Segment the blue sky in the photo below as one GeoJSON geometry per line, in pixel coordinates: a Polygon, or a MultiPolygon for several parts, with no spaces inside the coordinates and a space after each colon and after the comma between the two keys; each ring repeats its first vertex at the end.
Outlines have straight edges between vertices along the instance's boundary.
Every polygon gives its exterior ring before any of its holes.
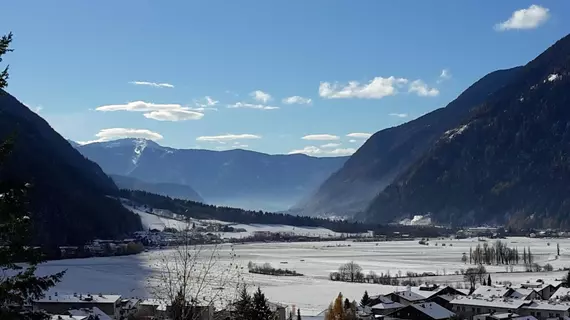
{"type": "Polygon", "coordinates": [[[78,141],[106,140],[126,136],[149,137],[166,146],[221,150],[237,147],[269,153],[301,152],[322,156],[351,154],[364,142],[368,134],[408,121],[436,108],[444,106],[476,80],[491,71],[524,64],[570,31],[570,20],[563,14],[570,12],[570,1],[326,1],[322,0],[260,1],[146,1],[142,0],[108,1],[60,0],[56,2],[8,0],[2,2],[3,15],[0,32],[14,31],[13,52],[4,59],[12,67],[8,91],[41,115],[64,137],[78,141]]]}

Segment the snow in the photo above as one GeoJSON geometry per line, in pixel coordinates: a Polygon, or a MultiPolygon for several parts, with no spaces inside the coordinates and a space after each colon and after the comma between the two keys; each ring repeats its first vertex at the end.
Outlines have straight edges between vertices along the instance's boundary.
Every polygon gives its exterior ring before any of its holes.
{"type": "Polygon", "coordinates": [[[415,215],[411,220],[407,218],[400,221],[399,224],[406,225],[431,225],[432,223],[431,218],[429,217],[425,217],[422,215],[415,215]]]}
{"type": "Polygon", "coordinates": [[[457,128],[452,129],[445,132],[445,134],[449,140],[450,140],[457,136],[461,134],[467,129],[469,125],[467,124],[463,125],[462,125],[457,128]]]}
{"type": "Polygon", "coordinates": [[[556,81],[560,76],[557,74],[550,74],[547,79],[550,82],[556,81]]]}
{"type": "MultiPolygon", "coordinates": [[[[359,301],[366,289],[371,296],[405,290],[404,286],[334,282],[329,280],[329,273],[337,270],[341,264],[352,261],[360,265],[365,273],[373,271],[378,274],[389,272],[393,275],[408,272],[431,272],[441,275],[422,279],[453,285],[463,281],[461,276],[454,273],[472,266],[461,262],[461,255],[481,242],[475,239],[449,240],[431,239],[428,246],[418,244],[417,240],[410,241],[368,242],[334,241],[326,242],[228,244],[219,246],[221,265],[237,264],[244,281],[254,286],[260,286],[270,300],[288,305],[296,305],[305,315],[315,315],[324,310],[340,291],[351,300],[359,301]],[[258,264],[269,263],[275,267],[294,270],[305,275],[300,277],[278,277],[248,273],[246,265],[250,261],[258,264]]],[[[52,261],[40,266],[39,272],[46,275],[68,269],[63,281],[53,290],[63,293],[89,293],[120,294],[124,297],[150,297],[148,286],[163,269],[156,265],[175,249],[149,251],[134,256],[112,257],[52,261]]],[[[505,241],[512,247],[524,248],[530,247],[536,262],[542,265],[549,262],[556,270],[570,265],[570,239],[546,239],[510,238],[505,241]],[[560,243],[561,255],[556,257],[556,243],[560,243]]],[[[522,265],[517,265],[513,273],[507,273],[504,266],[486,266],[494,281],[511,281],[514,286],[541,278],[547,283],[563,277],[567,271],[527,273],[522,265]]]]}

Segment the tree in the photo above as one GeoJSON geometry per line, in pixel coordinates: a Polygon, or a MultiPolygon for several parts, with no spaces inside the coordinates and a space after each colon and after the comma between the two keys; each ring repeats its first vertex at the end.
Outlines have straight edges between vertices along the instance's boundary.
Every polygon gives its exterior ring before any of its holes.
{"type": "Polygon", "coordinates": [[[557,256],[560,256],[560,246],[558,242],[557,245],[557,256]]]}
{"type": "Polygon", "coordinates": [[[340,266],[339,268],[339,272],[341,276],[342,280],[346,281],[355,282],[356,279],[361,279],[363,278],[362,273],[362,268],[357,264],[353,262],[355,261],[351,261],[340,266]]]}
{"type": "Polygon", "coordinates": [[[370,300],[371,300],[367,291],[365,291],[363,296],[360,302],[360,306],[363,307],[368,306],[369,302],[370,304],[370,300]]]}
{"type": "MultiPolygon", "coordinates": [[[[53,275],[43,276],[35,276],[38,265],[44,262],[44,256],[31,245],[32,223],[27,207],[27,193],[32,185],[11,181],[0,180],[0,269],[2,273],[0,277],[0,319],[47,319],[48,315],[40,311],[31,311],[26,307],[34,300],[42,298],[47,290],[60,281],[65,272],[63,271],[53,275]]],[[[4,164],[14,147],[12,138],[0,143],[0,171],[4,164]]],[[[12,39],[12,32],[0,38],[0,63],[4,54],[13,50],[9,48],[12,39]]],[[[0,75],[0,89],[6,88],[7,84],[9,67],[7,65],[0,75]]]]}
{"type": "Polygon", "coordinates": [[[329,307],[325,315],[325,320],[345,320],[344,313],[343,298],[342,293],[339,293],[337,297],[334,301],[329,307]]]}
{"type": "Polygon", "coordinates": [[[465,263],[467,262],[467,257],[466,253],[463,253],[461,259],[462,262],[465,263]]]}
{"type": "Polygon", "coordinates": [[[300,312],[300,309],[297,309],[297,320],[302,320],[300,312]]]}
{"type": "Polygon", "coordinates": [[[162,272],[158,274],[156,278],[151,278],[149,282],[149,290],[156,299],[165,301],[170,307],[175,303],[186,306],[182,309],[178,319],[172,320],[194,320],[200,318],[201,314],[196,310],[203,310],[199,307],[212,305],[223,306],[228,306],[233,304],[239,295],[245,293],[241,290],[242,278],[239,266],[234,262],[235,256],[232,248],[227,255],[221,252],[219,246],[192,245],[192,234],[188,224],[185,230],[179,231],[180,245],[173,250],[163,251],[163,255],[156,265],[162,272]]]}
{"type": "Polygon", "coordinates": [[[488,274],[487,285],[490,286],[492,285],[492,281],[491,276],[492,275],[488,274]]]}
{"type": "Polygon", "coordinates": [[[245,285],[240,290],[239,298],[234,305],[235,310],[234,311],[234,318],[238,320],[245,319],[251,319],[253,311],[253,303],[252,298],[249,294],[245,285]]]}
{"type": "Polygon", "coordinates": [[[476,284],[478,276],[477,275],[477,268],[469,268],[465,271],[464,276],[464,281],[468,282],[470,286],[470,288],[474,288],[476,284]]]}
{"type": "Polygon", "coordinates": [[[267,303],[267,300],[262,292],[259,287],[253,296],[252,313],[252,320],[272,320],[276,318],[274,314],[269,307],[267,303]]]}

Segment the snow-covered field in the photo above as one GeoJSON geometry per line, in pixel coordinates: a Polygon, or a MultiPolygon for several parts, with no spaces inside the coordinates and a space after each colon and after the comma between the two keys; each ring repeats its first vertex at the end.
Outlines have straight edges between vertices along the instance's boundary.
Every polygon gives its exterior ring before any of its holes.
{"type": "MultiPolygon", "coordinates": [[[[260,286],[271,300],[300,307],[307,314],[316,314],[324,309],[340,291],[350,299],[359,300],[365,289],[371,294],[386,293],[392,291],[393,287],[370,284],[357,284],[334,282],[328,280],[329,273],[336,270],[340,265],[348,261],[353,261],[361,265],[365,272],[385,273],[389,271],[393,276],[400,271],[404,274],[408,271],[419,272],[432,272],[447,276],[438,277],[437,281],[453,284],[462,280],[461,276],[453,275],[458,270],[469,267],[461,262],[462,253],[479,244],[476,238],[462,240],[431,240],[429,246],[420,245],[415,241],[402,241],[371,243],[343,242],[287,243],[267,243],[236,245],[227,244],[220,247],[221,264],[230,264],[230,254],[235,253],[236,257],[233,261],[243,268],[243,276],[245,281],[253,285],[260,286]],[[259,264],[270,263],[275,267],[292,269],[305,275],[301,277],[278,277],[248,274],[246,266],[249,260],[259,264]]],[[[172,251],[167,250],[146,252],[136,256],[95,258],[57,261],[50,262],[40,268],[42,272],[56,272],[64,269],[68,270],[64,280],[55,290],[62,292],[120,293],[126,296],[148,296],[148,283],[161,269],[156,263],[172,251]]],[[[517,247],[522,251],[522,247],[530,247],[535,257],[535,261],[540,264],[550,263],[556,269],[570,266],[570,239],[545,239],[511,238],[506,240],[510,246],[517,247]],[[560,243],[561,257],[556,257],[556,243],[560,243]]],[[[540,273],[504,273],[506,268],[498,266],[488,266],[487,270],[500,273],[492,275],[494,281],[508,280],[516,284],[532,279],[541,278],[550,281],[563,276],[564,272],[540,273]]],[[[522,265],[514,270],[523,270],[522,265]]]]}
{"type": "Polygon", "coordinates": [[[230,232],[226,233],[220,232],[213,232],[223,238],[242,238],[251,236],[256,232],[262,231],[275,232],[284,232],[302,236],[331,237],[338,237],[343,234],[324,228],[316,227],[298,227],[286,225],[256,224],[238,224],[214,220],[204,220],[190,219],[189,222],[169,218],[149,213],[129,206],[124,206],[141,217],[141,223],[145,229],[152,229],[163,230],[166,228],[173,228],[180,231],[188,228],[188,223],[194,223],[198,226],[202,226],[206,224],[223,224],[232,226],[232,227],[246,230],[246,232],[230,232]]]}

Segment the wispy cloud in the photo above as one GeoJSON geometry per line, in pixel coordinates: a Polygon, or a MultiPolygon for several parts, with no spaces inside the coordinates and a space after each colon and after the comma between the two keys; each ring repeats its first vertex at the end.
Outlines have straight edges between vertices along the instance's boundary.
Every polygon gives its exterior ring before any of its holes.
{"type": "Polygon", "coordinates": [[[25,106],[29,108],[29,109],[37,114],[38,114],[44,109],[42,105],[33,106],[26,103],[23,103],[25,106]]]}
{"type": "Polygon", "coordinates": [[[269,110],[274,110],[279,109],[279,107],[273,106],[264,105],[260,104],[254,104],[241,102],[237,102],[237,103],[230,105],[226,106],[229,108],[246,108],[250,109],[269,110]]]}
{"type": "Polygon", "coordinates": [[[250,93],[250,96],[255,100],[264,103],[266,103],[272,100],[272,98],[270,94],[262,91],[261,90],[257,90],[255,91],[250,93]]]}
{"type": "Polygon", "coordinates": [[[549,9],[538,5],[532,5],[526,9],[521,9],[516,11],[512,13],[511,17],[507,20],[503,22],[499,23],[494,26],[495,30],[500,31],[514,30],[533,29],[538,27],[543,24],[550,18],[549,9]]]}
{"type": "Polygon", "coordinates": [[[197,120],[202,118],[204,114],[187,107],[184,107],[179,104],[159,104],[141,101],[135,101],[124,104],[110,105],[106,105],[96,108],[97,111],[108,112],[120,111],[139,112],[143,112],[143,115],[147,118],[162,121],[174,121],[197,120]]]}
{"type": "Polygon", "coordinates": [[[408,114],[404,113],[390,113],[389,116],[397,117],[401,118],[405,118],[408,117],[408,114]]]}
{"type": "Polygon", "coordinates": [[[305,104],[307,105],[312,104],[312,99],[299,96],[292,96],[290,97],[285,98],[281,101],[285,104],[305,104]]]}
{"type": "Polygon", "coordinates": [[[449,69],[443,69],[441,72],[437,81],[437,83],[441,83],[452,78],[452,75],[449,69]]]}
{"type": "Polygon", "coordinates": [[[439,95],[439,90],[435,88],[429,88],[429,87],[424,81],[420,80],[415,80],[410,84],[409,89],[408,91],[411,93],[415,93],[419,96],[424,97],[434,97],[439,95]]]}
{"type": "Polygon", "coordinates": [[[371,137],[373,135],[370,133],[362,133],[356,132],[358,133],[350,133],[346,135],[347,137],[361,139],[367,139],[371,137]]]}
{"type": "Polygon", "coordinates": [[[319,147],[323,148],[335,148],[340,146],[342,144],[338,143],[326,143],[328,144],[324,144],[319,147]]]}
{"type": "Polygon", "coordinates": [[[109,128],[100,130],[95,136],[97,139],[89,141],[78,141],[79,144],[86,144],[98,142],[104,142],[124,138],[142,138],[152,140],[160,140],[164,138],[161,134],[145,129],[119,128],[109,128]]]}
{"type": "Polygon", "coordinates": [[[397,78],[393,76],[387,77],[389,78],[376,77],[367,84],[361,84],[357,81],[351,81],[346,84],[342,84],[326,82],[321,82],[319,88],[319,95],[324,98],[331,99],[362,98],[360,99],[380,99],[385,97],[394,95],[398,93],[398,88],[408,83],[408,80],[404,78],[397,78]]]}
{"type": "Polygon", "coordinates": [[[195,111],[201,112],[208,111],[216,111],[218,110],[215,106],[219,104],[219,100],[214,100],[213,98],[209,96],[205,96],[204,98],[196,100],[194,100],[194,103],[196,107],[189,108],[190,110],[195,111]]]}
{"type": "Polygon", "coordinates": [[[259,135],[251,134],[222,134],[224,135],[208,136],[201,136],[195,139],[198,141],[211,142],[225,143],[229,141],[242,140],[246,140],[259,139],[263,138],[259,135]]]}
{"type": "Polygon", "coordinates": [[[341,139],[338,136],[329,134],[314,134],[312,135],[307,135],[302,137],[301,139],[305,140],[320,141],[332,141],[341,139]]]}
{"type": "Polygon", "coordinates": [[[142,81],[131,81],[130,84],[147,86],[163,88],[174,88],[174,85],[173,85],[169,83],[161,83],[142,81]]]}
{"type": "Polygon", "coordinates": [[[305,154],[311,156],[344,156],[353,154],[357,150],[354,148],[340,148],[332,149],[320,148],[316,146],[307,146],[303,148],[290,151],[289,154],[305,154]]]}
{"type": "Polygon", "coordinates": [[[350,143],[355,143],[360,142],[360,141],[353,139],[349,140],[350,143]]]}

